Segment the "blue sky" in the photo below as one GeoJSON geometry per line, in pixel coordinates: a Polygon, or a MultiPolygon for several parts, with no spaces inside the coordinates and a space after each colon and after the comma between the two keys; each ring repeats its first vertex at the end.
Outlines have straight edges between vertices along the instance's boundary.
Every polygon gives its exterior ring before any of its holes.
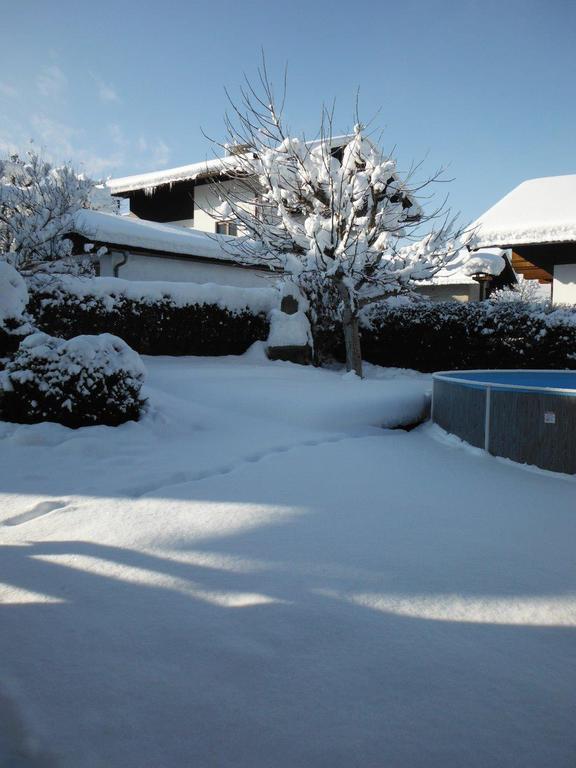
{"type": "Polygon", "coordinates": [[[273,80],[280,82],[285,63],[289,70],[288,115],[293,132],[315,134],[321,104],[336,99],[336,126],[342,133],[351,127],[356,89],[360,89],[361,116],[369,119],[380,110],[374,124],[382,128],[384,148],[395,147],[400,169],[424,158],[424,172],[446,165],[454,182],[441,188],[465,220],[473,219],[518,183],[534,176],[576,173],[576,3],[572,0],[428,0],[328,2],[293,0],[289,3],[176,0],[101,0],[96,4],[65,0],[24,0],[2,4],[2,42],[0,46],[0,151],[25,147],[30,137],[56,159],[68,159],[96,176],[119,175],[194,162],[213,155],[201,129],[221,140],[225,84],[234,94],[244,73],[254,76],[263,45],[273,80]]]}

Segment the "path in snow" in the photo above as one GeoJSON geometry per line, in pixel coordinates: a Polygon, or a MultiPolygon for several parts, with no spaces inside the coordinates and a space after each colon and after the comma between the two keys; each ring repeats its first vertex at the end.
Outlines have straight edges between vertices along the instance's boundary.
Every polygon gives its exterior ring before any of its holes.
{"type": "Polygon", "coordinates": [[[244,768],[384,768],[453,766],[543,768],[574,765],[576,574],[574,559],[576,483],[572,479],[529,471],[464,448],[427,426],[410,432],[381,430],[377,425],[421,409],[428,378],[371,371],[372,380],[352,383],[333,373],[245,358],[234,360],[148,360],[152,413],[140,424],[72,431],[51,425],[5,427],[0,446],[2,474],[1,581],[0,688],[21,714],[36,751],[63,768],[209,766],[244,768]]]}

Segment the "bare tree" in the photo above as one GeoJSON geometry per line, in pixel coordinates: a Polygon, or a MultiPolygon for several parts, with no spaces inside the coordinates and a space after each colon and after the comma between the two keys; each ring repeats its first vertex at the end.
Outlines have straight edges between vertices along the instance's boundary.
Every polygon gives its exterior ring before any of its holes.
{"type": "Polygon", "coordinates": [[[224,119],[229,143],[217,145],[226,148],[230,155],[222,159],[222,170],[233,183],[219,183],[220,206],[211,213],[219,218],[235,220],[242,235],[234,249],[250,258],[264,259],[280,269],[305,292],[314,312],[314,304],[336,294],[339,300],[338,310],[344,329],[347,369],[363,375],[358,320],[361,307],[401,290],[414,281],[430,279],[462,245],[462,232],[453,232],[453,220],[443,204],[427,215],[419,203],[431,185],[441,180],[441,172],[419,183],[414,180],[416,167],[402,180],[397,172],[396,162],[373,142],[357,118],[353,134],[337,138],[333,132],[333,111],[323,107],[318,135],[313,140],[292,137],[284,122],[286,79],[280,100],[276,100],[264,60],[255,85],[246,79],[238,104],[228,94],[230,109],[224,119]]]}

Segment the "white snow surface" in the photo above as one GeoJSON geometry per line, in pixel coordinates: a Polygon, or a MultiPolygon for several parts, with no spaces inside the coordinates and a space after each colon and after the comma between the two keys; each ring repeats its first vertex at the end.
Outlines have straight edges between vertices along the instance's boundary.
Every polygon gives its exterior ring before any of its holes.
{"type": "Polygon", "coordinates": [[[1,538],[0,764],[73,768],[166,768],[188,766],[228,768],[443,768],[447,766],[547,768],[572,766],[576,755],[574,638],[576,615],[574,480],[494,459],[428,426],[409,431],[380,429],[419,416],[431,384],[428,376],[367,366],[367,380],[265,359],[262,343],[240,358],[146,358],[149,412],[140,423],[70,430],[53,424],[0,425],[1,538]]]}
{"type": "Polygon", "coordinates": [[[576,241],[576,174],[531,179],[521,183],[480,217],[472,226],[475,231],[475,247],[496,246],[508,247],[513,245],[576,241]]]}
{"type": "Polygon", "coordinates": [[[81,277],[62,275],[55,280],[53,276],[40,276],[34,278],[36,286],[52,294],[55,302],[69,294],[88,299],[93,298],[103,299],[107,309],[111,310],[118,299],[122,297],[145,303],[155,303],[166,299],[176,306],[184,306],[194,304],[214,304],[224,309],[239,312],[247,309],[255,313],[268,313],[279,303],[279,293],[274,287],[260,288],[228,286],[209,283],[194,283],[159,281],[133,281],[110,277],[81,277]]]}
{"type": "Polygon", "coordinates": [[[77,212],[73,218],[72,231],[94,241],[115,245],[139,248],[151,251],[179,254],[230,262],[257,264],[269,268],[268,262],[261,262],[255,257],[233,249],[241,239],[232,236],[209,234],[181,226],[171,225],[131,218],[106,212],[84,209],[77,212]]]}

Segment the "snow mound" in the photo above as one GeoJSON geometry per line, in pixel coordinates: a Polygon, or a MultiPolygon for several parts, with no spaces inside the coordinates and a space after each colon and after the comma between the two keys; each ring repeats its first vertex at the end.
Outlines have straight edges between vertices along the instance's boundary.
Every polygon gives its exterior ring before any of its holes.
{"type": "Polygon", "coordinates": [[[309,321],[305,313],[301,311],[293,314],[288,314],[278,309],[272,309],[270,316],[270,332],[267,343],[271,347],[304,346],[311,345],[312,341],[309,321]]]}

